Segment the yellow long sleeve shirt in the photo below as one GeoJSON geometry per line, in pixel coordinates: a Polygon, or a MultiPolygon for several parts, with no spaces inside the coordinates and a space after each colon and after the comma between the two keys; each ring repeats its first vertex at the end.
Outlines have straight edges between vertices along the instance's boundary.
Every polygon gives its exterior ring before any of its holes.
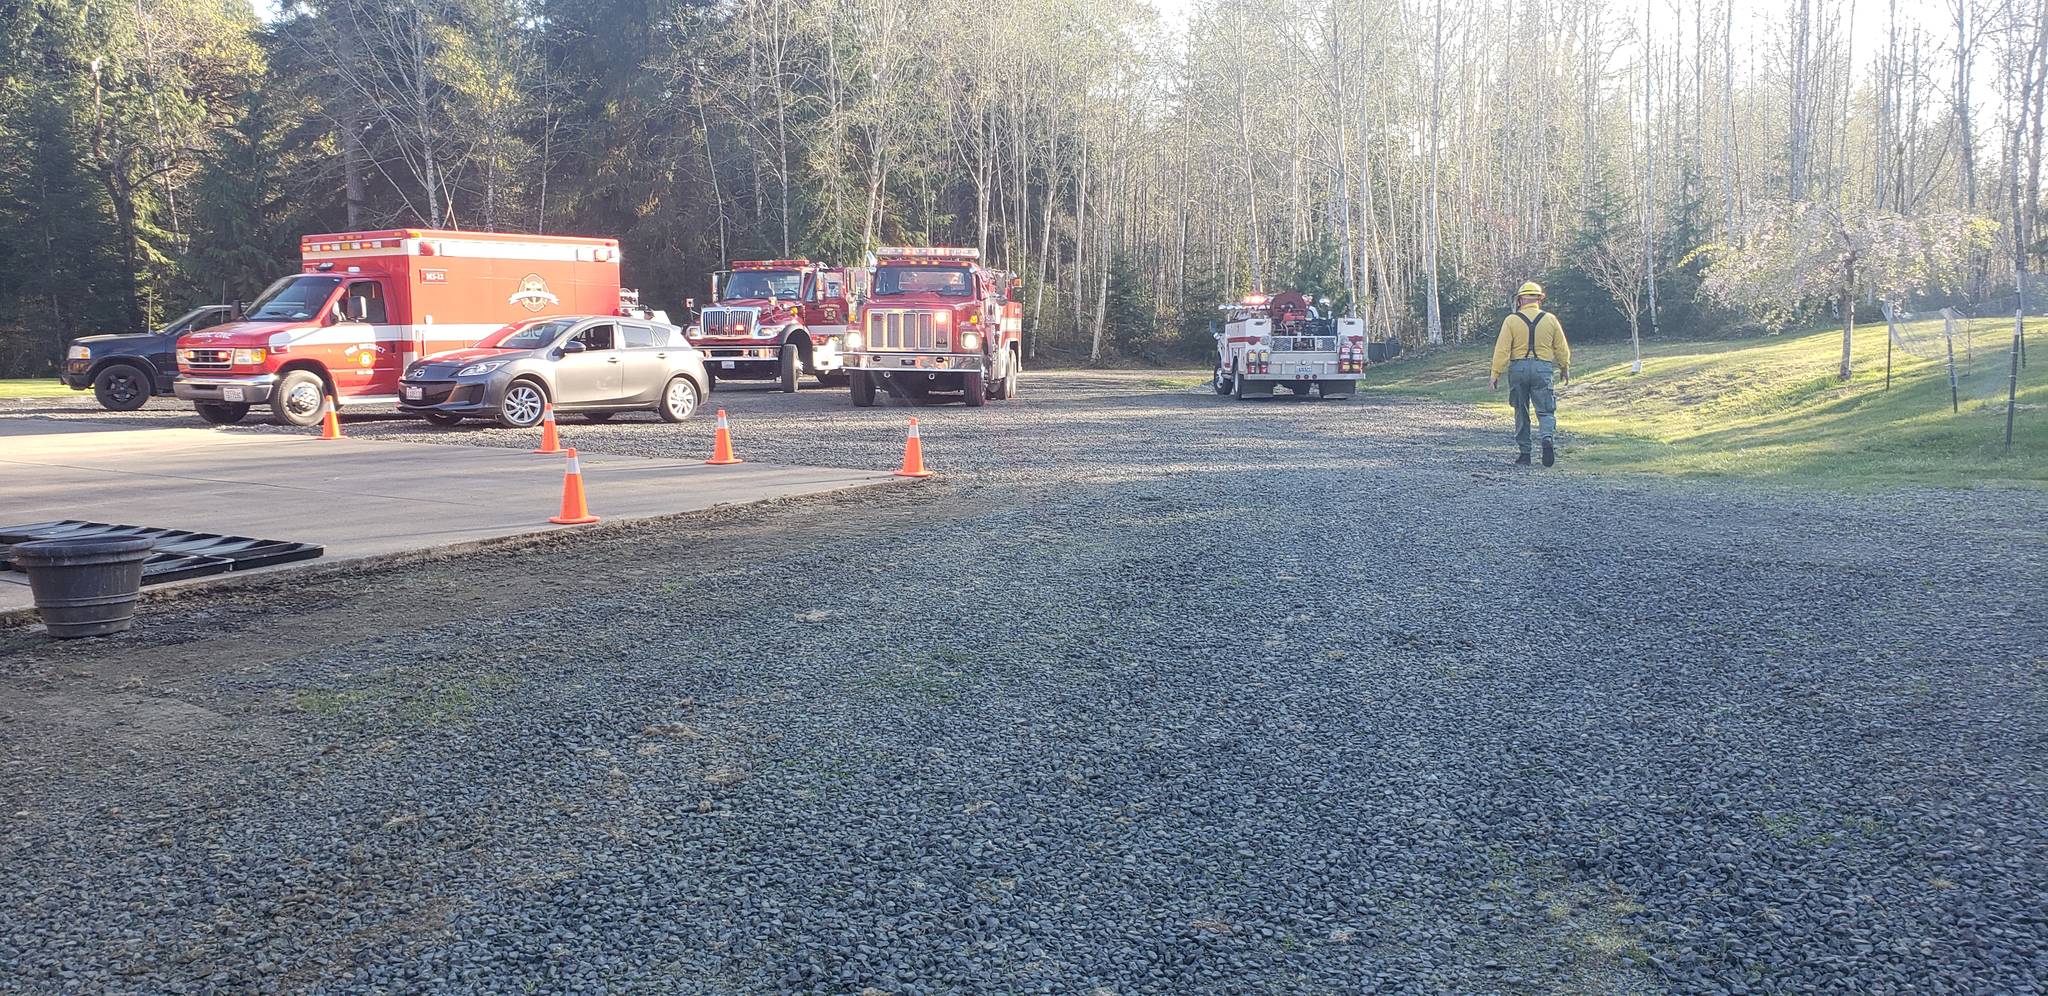
{"type": "MultiPolygon", "coordinates": [[[[1531,304],[1520,309],[1519,314],[1535,320],[1533,352],[1535,358],[1551,362],[1560,374],[1569,373],[1570,349],[1560,322],[1553,313],[1542,312],[1539,306],[1531,304]]],[[[1529,358],[1531,351],[1531,330],[1529,324],[1516,314],[1510,314],[1503,319],[1492,358],[1492,376],[1497,378],[1505,374],[1512,359],[1529,358]]]]}

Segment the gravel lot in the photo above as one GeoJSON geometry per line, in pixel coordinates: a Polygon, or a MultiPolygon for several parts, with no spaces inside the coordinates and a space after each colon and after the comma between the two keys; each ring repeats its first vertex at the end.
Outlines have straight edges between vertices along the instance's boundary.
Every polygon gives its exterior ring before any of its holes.
{"type": "MultiPolygon", "coordinates": [[[[1657,992],[2015,993],[2048,987],[2048,625],[2042,614],[2048,498],[2022,492],[1819,495],[1710,483],[1600,479],[1507,465],[1506,419],[1405,401],[1235,403],[1136,374],[1036,374],[1009,405],[853,410],[839,391],[721,391],[742,457],[774,462],[893,467],[906,414],[919,414],[936,479],[923,485],[587,532],[448,561],[311,572],[160,601],[128,637],[54,646],[25,628],[0,632],[0,990],[32,992],[818,992],[822,993],[1657,992]]],[[[637,416],[600,427],[565,419],[564,440],[589,451],[675,455],[708,450],[709,420],[677,428],[637,416]]],[[[529,434],[352,419],[350,434],[531,448],[529,434]]],[[[30,403],[14,417],[87,417],[78,405],[30,403]]],[[[134,417],[194,421],[161,403],[134,417]]]]}

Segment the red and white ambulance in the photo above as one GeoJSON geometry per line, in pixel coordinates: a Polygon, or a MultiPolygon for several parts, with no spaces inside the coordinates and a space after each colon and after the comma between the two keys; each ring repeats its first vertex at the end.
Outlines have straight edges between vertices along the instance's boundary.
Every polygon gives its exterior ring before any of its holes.
{"type": "Polygon", "coordinates": [[[178,342],[176,396],[192,402],[203,419],[216,425],[240,422],[254,406],[267,405],[276,421],[305,426],[320,420],[322,397],[331,395],[339,408],[399,402],[399,378],[411,362],[434,352],[468,347],[511,322],[547,315],[612,315],[621,309],[620,250],[617,240],[439,230],[406,229],[305,236],[301,242],[302,272],[276,280],[235,322],[184,336],[178,342]]]}
{"type": "Polygon", "coordinates": [[[707,371],[716,379],[777,380],[782,391],[795,392],[805,371],[827,385],[844,384],[842,342],[864,288],[865,269],[832,267],[802,259],[733,261],[731,269],[712,276],[712,301],[685,334],[703,352],[707,371]]]}

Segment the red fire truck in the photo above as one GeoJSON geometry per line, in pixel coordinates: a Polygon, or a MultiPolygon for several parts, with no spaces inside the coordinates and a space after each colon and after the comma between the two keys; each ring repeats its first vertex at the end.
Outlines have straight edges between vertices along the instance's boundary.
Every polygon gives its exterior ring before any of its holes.
{"type": "Polygon", "coordinates": [[[1324,399],[1350,399],[1369,359],[1364,319],[1320,316],[1315,305],[1302,293],[1287,292],[1273,295],[1251,294],[1237,303],[1220,306],[1225,319],[1219,326],[1211,323],[1217,349],[1213,386],[1217,394],[1238,397],[1270,397],[1277,386],[1285,386],[1293,395],[1308,396],[1312,390],[1324,399]]]}
{"type": "Polygon", "coordinates": [[[704,355],[706,370],[716,379],[779,380],[783,392],[795,392],[806,370],[827,386],[843,383],[843,339],[861,293],[865,271],[857,268],[835,268],[802,259],[734,261],[732,269],[713,274],[711,304],[686,333],[704,355]]]}
{"type": "Polygon", "coordinates": [[[980,407],[989,399],[1014,399],[1021,365],[1021,280],[1012,274],[980,266],[978,250],[961,248],[886,248],[876,251],[870,290],[846,339],[846,361],[855,406],[872,406],[879,390],[899,399],[922,398],[933,392],[960,392],[966,405],[980,407]]]}
{"type": "Polygon", "coordinates": [[[412,229],[305,236],[301,242],[302,272],[276,280],[237,321],[180,338],[175,396],[193,402],[200,416],[214,425],[239,423],[255,405],[267,405],[278,422],[305,426],[319,421],[322,395],[332,394],[339,408],[397,402],[401,374],[412,361],[434,352],[467,347],[509,323],[541,315],[617,314],[622,305],[619,244],[616,240],[412,229]]]}

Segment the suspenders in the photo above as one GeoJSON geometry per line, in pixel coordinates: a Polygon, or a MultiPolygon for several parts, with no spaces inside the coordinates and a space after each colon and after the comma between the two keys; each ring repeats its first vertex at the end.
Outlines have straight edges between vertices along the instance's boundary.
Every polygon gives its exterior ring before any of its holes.
{"type": "Polygon", "coordinates": [[[1535,350],[1536,332],[1538,325],[1547,314],[1539,309],[1534,320],[1519,311],[1512,312],[1515,316],[1522,319],[1528,330],[1528,339],[1527,350],[1524,356],[1519,358],[1538,358],[1535,350]]]}

